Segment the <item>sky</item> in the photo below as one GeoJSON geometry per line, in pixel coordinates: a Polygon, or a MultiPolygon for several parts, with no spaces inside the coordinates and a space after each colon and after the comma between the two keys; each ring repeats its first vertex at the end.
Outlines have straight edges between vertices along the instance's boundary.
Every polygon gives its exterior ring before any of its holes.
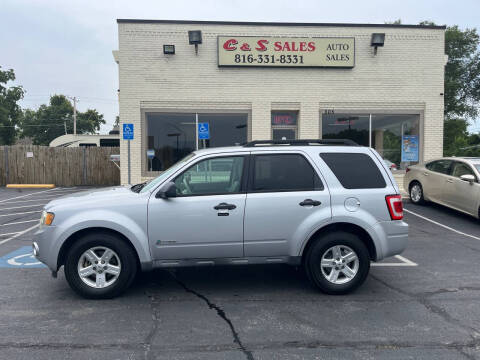
{"type": "MultiPolygon", "coordinates": [[[[220,1],[206,0],[133,0],[128,1],[120,0],[48,0],[0,0],[0,66],[4,69],[14,68],[16,76],[15,83],[23,86],[27,93],[20,105],[25,108],[37,108],[48,101],[51,94],[62,94],[79,97],[78,110],[83,111],[89,108],[94,108],[104,115],[107,124],[102,127],[101,132],[106,133],[111,129],[118,112],[117,90],[118,86],[118,70],[111,51],[118,49],[118,35],[116,18],[148,19],[306,22],[377,23],[401,19],[403,24],[416,24],[423,20],[430,20],[439,25],[457,25],[461,28],[480,28],[480,0],[338,0],[334,1],[312,0],[227,0],[220,1]]],[[[480,120],[470,126],[470,131],[480,131],[480,120]]]]}

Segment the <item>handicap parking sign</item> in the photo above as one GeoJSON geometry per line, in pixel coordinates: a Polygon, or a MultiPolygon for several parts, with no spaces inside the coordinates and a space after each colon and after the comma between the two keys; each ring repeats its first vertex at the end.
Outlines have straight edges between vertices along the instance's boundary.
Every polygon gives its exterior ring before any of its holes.
{"type": "Polygon", "coordinates": [[[126,140],[133,140],[134,138],[134,125],[130,123],[127,123],[123,124],[123,139],[126,140]]]}
{"type": "Polygon", "coordinates": [[[42,268],[46,266],[40,262],[34,257],[31,246],[24,246],[1,257],[0,258],[0,268],[42,268]]]}
{"type": "Polygon", "coordinates": [[[202,140],[204,139],[208,139],[210,138],[209,129],[209,123],[198,123],[198,138],[202,140]]]}

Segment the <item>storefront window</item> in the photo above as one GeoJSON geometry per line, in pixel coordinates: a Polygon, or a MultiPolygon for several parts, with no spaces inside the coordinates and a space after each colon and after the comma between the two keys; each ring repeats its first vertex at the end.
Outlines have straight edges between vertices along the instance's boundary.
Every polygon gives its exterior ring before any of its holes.
{"type": "Polygon", "coordinates": [[[298,117],[298,112],[292,111],[272,111],[271,117],[272,133],[272,140],[288,140],[297,139],[298,117]]]}
{"type": "Polygon", "coordinates": [[[363,146],[369,146],[369,115],[361,114],[362,115],[354,114],[322,114],[322,139],[350,139],[363,146]]]}
{"type": "MultiPolygon", "coordinates": [[[[191,152],[196,150],[196,113],[146,113],[147,133],[147,150],[153,151],[153,157],[146,154],[146,167],[147,171],[164,171],[191,152]]],[[[198,113],[198,123],[202,122],[209,123],[210,139],[198,141],[198,148],[226,146],[231,146],[243,143],[247,141],[247,130],[248,114],[203,114],[198,113]]]]}
{"type": "Polygon", "coordinates": [[[385,159],[396,165],[400,169],[405,169],[409,164],[413,164],[419,161],[419,114],[405,115],[390,115],[372,114],[372,147],[385,159]]]}
{"type": "Polygon", "coordinates": [[[386,160],[390,168],[395,169],[405,169],[407,165],[417,163],[419,160],[420,139],[419,126],[420,115],[416,114],[354,114],[339,113],[335,114],[322,114],[322,137],[325,139],[350,139],[363,146],[371,146],[386,160]]]}

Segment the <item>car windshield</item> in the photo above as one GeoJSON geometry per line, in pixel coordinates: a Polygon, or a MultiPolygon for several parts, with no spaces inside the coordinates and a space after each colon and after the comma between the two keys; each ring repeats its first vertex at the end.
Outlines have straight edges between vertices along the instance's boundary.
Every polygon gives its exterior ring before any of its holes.
{"type": "Polygon", "coordinates": [[[165,180],[168,176],[174,172],[179,168],[182,166],[190,159],[196,154],[192,153],[191,153],[176,163],[166,170],[160,175],[149,182],[141,189],[140,193],[148,192],[154,188],[160,183],[165,180]]]}
{"type": "Polygon", "coordinates": [[[473,164],[476,169],[476,170],[480,172],[480,163],[477,163],[473,164]]]}

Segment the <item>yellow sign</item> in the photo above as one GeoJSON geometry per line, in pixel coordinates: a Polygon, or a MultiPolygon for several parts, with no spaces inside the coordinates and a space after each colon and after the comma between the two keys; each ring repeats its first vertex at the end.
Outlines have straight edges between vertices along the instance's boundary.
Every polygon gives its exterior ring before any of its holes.
{"type": "Polygon", "coordinates": [[[268,67],[334,67],[338,68],[343,67],[350,68],[354,67],[355,61],[355,40],[353,37],[345,38],[334,37],[330,38],[303,38],[232,36],[218,36],[218,66],[245,66],[268,67]]]}

